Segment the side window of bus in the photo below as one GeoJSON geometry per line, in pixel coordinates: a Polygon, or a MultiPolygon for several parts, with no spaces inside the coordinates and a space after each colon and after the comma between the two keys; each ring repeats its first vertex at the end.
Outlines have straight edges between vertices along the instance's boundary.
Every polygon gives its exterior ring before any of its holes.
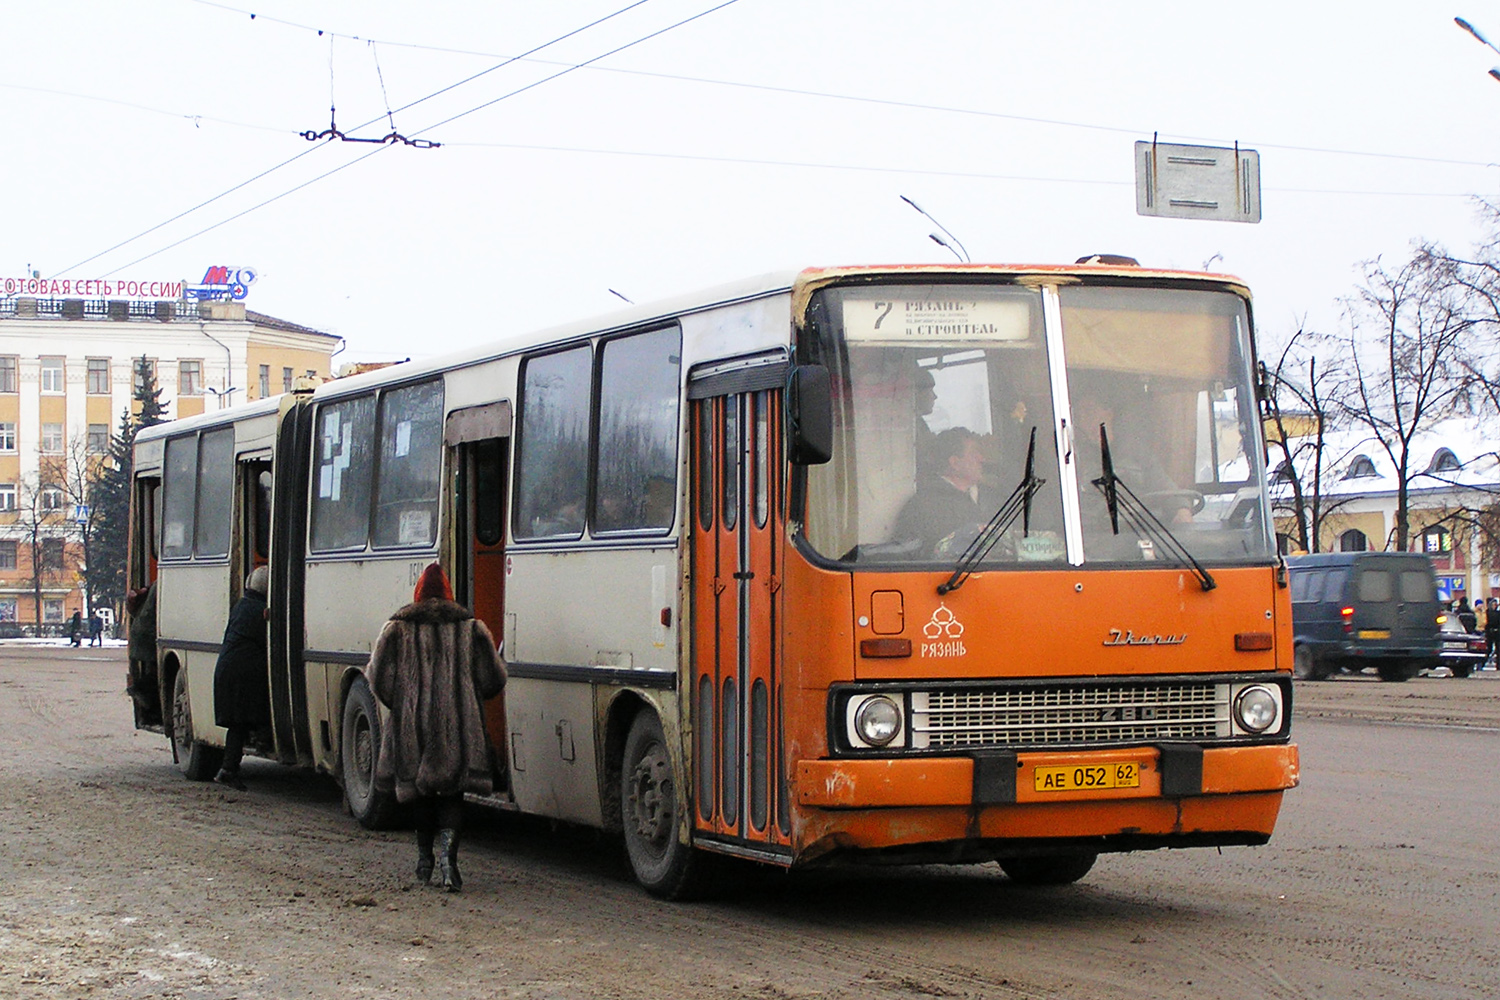
{"type": "Polygon", "coordinates": [[[402,546],[427,547],[435,542],[442,452],[443,382],[433,381],[385,392],[380,402],[380,449],[373,538],[376,547],[402,546]]]}
{"type": "Polygon", "coordinates": [[[676,488],[681,338],[679,329],[675,327],[612,339],[603,345],[601,366],[597,433],[598,451],[593,523],[595,532],[669,529],[673,522],[676,488]]]}
{"type": "Polygon", "coordinates": [[[526,359],[523,373],[520,412],[514,534],[518,538],[579,537],[583,531],[587,485],[592,369],[590,345],[526,359]]]}
{"type": "Polygon", "coordinates": [[[229,551],[235,472],[233,427],[202,433],[199,442],[199,457],[197,471],[197,490],[194,553],[198,558],[214,558],[226,556],[229,551]]]}
{"type": "Polygon", "coordinates": [[[372,456],[375,439],[375,399],[367,395],[326,404],[320,408],[317,418],[311,513],[311,548],[317,551],[364,547],[368,536],[370,511],[372,456]]]}
{"type": "Polygon", "coordinates": [[[192,554],[197,462],[197,437],[192,435],[167,440],[163,484],[161,541],[160,554],[163,559],[189,558],[192,554]]]}

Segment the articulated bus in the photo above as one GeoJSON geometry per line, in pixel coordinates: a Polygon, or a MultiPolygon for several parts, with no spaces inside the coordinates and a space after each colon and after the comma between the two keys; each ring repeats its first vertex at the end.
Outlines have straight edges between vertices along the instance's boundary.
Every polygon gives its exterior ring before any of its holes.
{"type": "Polygon", "coordinates": [[[696,892],[718,854],[794,868],[831,862],[992,862],[1018,882],[1061,884],[1084,876],[1100,852],[1266,843],[1299,763],[1290,735],[1292,651],[1287,583],[1270,522],[1248,289],[1229,276],[1156,270],[1109,258],[1068,266],[910,266],[809,269],[528,336],[501,336],[479,351],[399,365],[141,431],[135,448],[131,585],[156,587],[156,661],[131,663],[138,726],[164,732],[189,779],[213,775],[225,734],[212,724],[212,677],[223,625],[251,567],[270,565],[268,685],[274,719],[251,753],[337,776],[352,814],[372,828],[399,818],[371,781],[382,716],[363,675],[373,640],[429,562],[441,561],[462,600],[501,640],[511,680],[486,711],[499,776],[491,805],[618,832],[640,883],[664,898],[696,892]]]}

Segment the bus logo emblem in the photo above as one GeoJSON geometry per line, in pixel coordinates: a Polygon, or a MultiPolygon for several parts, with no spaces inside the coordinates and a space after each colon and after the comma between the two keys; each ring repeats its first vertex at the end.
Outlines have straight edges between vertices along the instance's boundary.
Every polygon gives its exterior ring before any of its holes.
{"type": "Polygon", "coordinates": [[[920,644],[922,657],[939,658],[954,657],[966,655],[966,649],[961,638],[965,630],[963,625],[945,604],[940,603],[930,619],[923,627],[924,642],[920,644]]]}

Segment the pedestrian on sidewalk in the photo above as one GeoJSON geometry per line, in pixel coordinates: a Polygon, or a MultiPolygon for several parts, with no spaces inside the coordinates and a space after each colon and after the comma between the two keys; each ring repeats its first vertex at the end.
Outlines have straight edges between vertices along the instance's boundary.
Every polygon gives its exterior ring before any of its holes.
{"type": "Polygon", "coordinates": [[[67,630],[70,645],[73,647],[79,647],[81,643],[81,634],[83,626],[81,611],[76,610],[68,621],[67,630]]]}
{"type": "Polygon", "coordinates": [[[493,755],[484,721],[483,702],[499,694],[505,682],[505,670],[488,627],[455,600],[449,582],[438,562],[425,568],[415,589],[413,602],[394,612],[377,639],[369,660],[368,677],[374,696],[391,712],[381,734],[375,769],[375,788],[413,806],[418,848],[417,879],[429,885],[437,865],[443,889],[459,892],[463,882],[457,864],[464,794],[489,795],[493,789],[493,755]]]}
{"type": "Polygon", "coordinates": [[[102,646],[103,620],[96,610],[91,613],[88,621],[89,643],[89,647],[102,646]]]}

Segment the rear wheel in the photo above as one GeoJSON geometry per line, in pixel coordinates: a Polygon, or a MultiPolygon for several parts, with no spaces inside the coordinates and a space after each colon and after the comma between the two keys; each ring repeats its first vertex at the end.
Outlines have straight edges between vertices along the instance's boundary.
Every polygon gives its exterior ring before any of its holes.
{"type": "Polygon", "coordinates": [[[665,899],[682,900],[700,897],[708,888],[708,859],[678,837],[679,815],[687,805],[680,795],[670,752],[659,720],[652,711],[640,711],[632,721],[624,746],[621,774],[621,817],[628,858],[637,880],[650,894],[665,899]]]}
{"type": "Polygon", "coordinates": [[[222,761],[222,751],[196,740],[191,709],[186,668],[181,666],[174,674],[172,704],[172,739],[178,768],[189,781],[209,781],[218,770],[222,761]]]}
{"type": "Polygon", "coordinates": [[[381,732],[381,722],[375,700],[363,678],[354,680],[346,698],[342,715],[340,755],[340,774],[349,811],[366,829],[384,829],[394,825],[398,807],[392,794],[378,791],[375,786],[375,767],[381,732]]]}
{"type": "Polygon", "coordinates": [[[1327,675],[1326,670],[1320,669],[1311,649],[1305,645],[1300,645],[1295,648],[1293,675],[1295,679],[1313,681],[1326,679],[1327,675]]]}
{"type": "Polygon", "coordinates": [[[1071,884],[1083,878],[1091,869],[1098,857],[1094,852],[1057,856],[999,858],[998,863],[1009,878],[1018,884],[1038,886],[1071,884]]]}

